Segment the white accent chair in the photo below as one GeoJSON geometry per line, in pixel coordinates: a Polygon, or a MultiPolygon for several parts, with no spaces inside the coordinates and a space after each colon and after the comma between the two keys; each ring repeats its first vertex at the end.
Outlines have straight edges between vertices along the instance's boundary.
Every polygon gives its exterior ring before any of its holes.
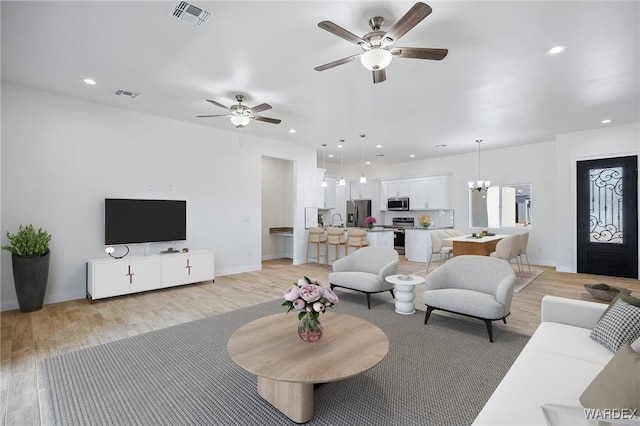
{"type": "Polygon", "coordinates": [[[425,282],[426,290],[423,294],[424,303],[427,307],[424,324],[428,321],[432,311],[441,310],[483,320],[486,325],[490,342],[493,342],[492,321],[501,320],[506,324],[506,318],[510,313],[510,308],[514,292],[515,274],[509,263],[503,260],[486,256],[461,255],[454,257],[428,275],[425,282]]]}
{"type": "Polygon", "coordinates": [[[530,265],[528,259],[527,250],[529,235],[528,231],[527,232],[519,234],[519,247],[518,256],[520,259],[520,264],[523,270],[524,268],[523,255],[526,259],[529,273],[531,272],[530,265]]]}
{"type": "Polygon", "coordinates": [[[431,251],[427,267],[425,273],[428,273],[429,269],[433,256],[433,255],[438,254],[439,256],[439,263],[442,264],[442,260],[447,259],[451,256],[453,249],[452,243],[449,245],[443,245],[442,239],[451,237],[451,235],[444,231],[439,231],[430,231],[431,245],[431,251]]]}
{"type": "Polygon", "coordinates": [[[490,253],[490,256],[505,260],[510,263],[512,259],[515,259],[517,265],[518,271],[521,276],[520,264],[518,260],[518,256],[520,251],[520,239],[519,235],[512,235],[502,238],[496,245],[496,251],[490,253]]]}
{"type": "Polygon", "coordinates": [[[367,298],[367,305],[370,310],[370,294],[389,291],[393,297],[395,297],[393,291],[394,285],[386,281],[385,277],[391,275],[396,274],[400,257],[395,249],[384,247],[364,247],[348,255],[335,261],[332,266],[334,271],[329,274],[329,283],[331,288],[338,287],[350,289],[365,293],[367,298]]]}

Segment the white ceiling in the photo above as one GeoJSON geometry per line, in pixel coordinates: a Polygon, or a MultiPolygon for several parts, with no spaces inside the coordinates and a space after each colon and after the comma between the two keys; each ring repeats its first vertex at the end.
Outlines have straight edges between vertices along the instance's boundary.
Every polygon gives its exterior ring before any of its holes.
{"type": "Polygon", "coordinates": [[[338,139],[345,139],[344,164],[361,164],[361,134],[365,134],[365,157],[374,164],[388,164],[421,159],[477,151],[476,139],[483,139],[482,150],[554,140],[556,134],[602,127],[601,119],[612,119],[610,126],[640,121],[640,1],[512,2],[465,1],[427,2],[434,11],[394,45],[398,46],[448,48],[450,54],[442,61],[395,58],[387,69],[387,81],[373,85],[371,74],[356,61],[319,73],[313,67],[360,52],[358,47],[316,26],[327,19],[360,36],[368,32],[368,19],[377,15],[385,17],[384,31],[408,11],[414,2],[237,1],[193,1],[197,5],[214,13],[202,29],[170,17],[174,1],[1,2],[1,80],[108,105],[247,134],[294,142],[317,148],[321,157],[323,142],[339,159],[338,139]],[[201,119],[195,115],[222,114],[226,111],[204,101],[209,98],[230,106],[236,94],[245,94],[249,107],[265,102],[274,108],[259,115],[283,119],[280,125],[254,121],[245,129],[235,129],[226,117],[201,119]],[[560,43],[569,46],[566,52],[555,57],[544,54],[547,49],[560,43]],[[113,95],[119,89],[142,93],[136,100],[113,95]],[[88,76],[98,81],[93,87],[81,81],[88,76]]]}

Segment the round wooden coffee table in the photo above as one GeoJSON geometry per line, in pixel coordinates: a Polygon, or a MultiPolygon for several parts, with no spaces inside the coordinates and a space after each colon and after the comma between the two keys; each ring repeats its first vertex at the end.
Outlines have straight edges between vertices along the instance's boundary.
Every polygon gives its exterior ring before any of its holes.
{"type": "Polygon", "coordinates": [[[384,332],[374,325],[360,318],[349,315],[330,312],[321,315],[320,320],[325,330],[320,342],[308,343],[301,340],[297,333],[297,313],[272,315],[255,320],[236,330],[229,340],[227,347],[229,355],[239,366],[257,376],[257,386],[259,395],[292,420],[299,423],[308,422],[313,416],[314,407],[313,402],[314,384],[332,382],[348,378],[369,370],[380,362],[388,352],[389,342],[384,332]]]}

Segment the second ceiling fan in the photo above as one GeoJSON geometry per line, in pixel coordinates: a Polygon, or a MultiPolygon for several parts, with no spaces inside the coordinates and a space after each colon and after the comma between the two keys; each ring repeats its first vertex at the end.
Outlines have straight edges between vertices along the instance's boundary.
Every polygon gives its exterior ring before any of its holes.
{"type": "Polygon", "coordinates": [[[433,48],[393,47],[394,43],[425,18],[432,12],[432,8],[424,3],[418,2],[399,20],[386,32],[381,30],[384,20],[381,16],[374,17],[369,20],[371,31],[363,36],[359,37],[330,21],[323,21],[318,24],[319,27],[352,43],[359,45],[363,52],[353,55],[313,68],[317,71],[323,71],[349,62],[359,57],[363,65],[373,73],[373,83],[379,83],[386,80],[386,68],[394,57],[435,60],[442,60],[448,53],[448,49],[433,48]]]}

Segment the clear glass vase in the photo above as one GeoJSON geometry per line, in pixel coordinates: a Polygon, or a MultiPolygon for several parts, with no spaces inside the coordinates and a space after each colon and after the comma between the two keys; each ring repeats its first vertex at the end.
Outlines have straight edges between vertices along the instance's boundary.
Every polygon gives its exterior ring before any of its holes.
{"type": "Polygon", "coordinates": [[[307,312],[300,320],[298,327],[298,333],[301,339],[306,342],[315,342],[319,341],[322,336],[323,332],[323,328],[318,318],[315,318],[313,314],[307,312]]]}

